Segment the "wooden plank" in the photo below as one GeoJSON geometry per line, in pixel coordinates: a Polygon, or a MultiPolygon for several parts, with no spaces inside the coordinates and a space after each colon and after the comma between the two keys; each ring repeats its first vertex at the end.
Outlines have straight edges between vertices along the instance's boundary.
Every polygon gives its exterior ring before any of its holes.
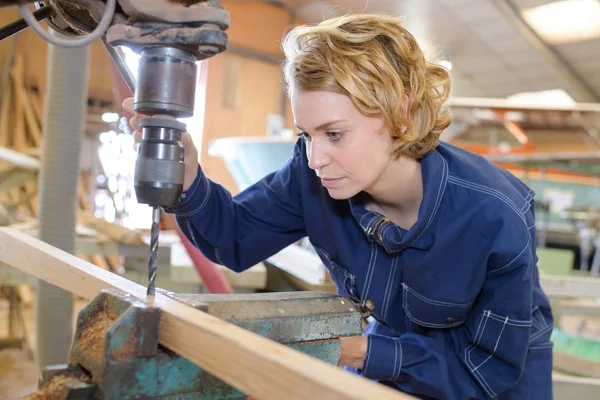
{"type": "MultiPolygon", "coordinates": [[[[159,335],[161,344],[193,362],[217,377],[246,393],[264,400],[297,399],[360,399],[371,398],[380,400],[393,399],[412,399],[413,397],[348,373],[318,360],[161,295],[157,295],[153,304],[162,310],[159,335]]],[[[146,299],[146,289],[113,273],[106,271],[12,228],[0,228],[0,261],[26,272],[84,298],[90,299],[102,289],[117,288],[141,299],[146,299]]]]}
{"type": "Polygon", "coordinates": [[[39,170],[41,167],[41,161],[33,157],[27,155],[18,151],[13,150],[5,147],[0,147],[0,160],[27,170],[39,170]]]}
{"type": "Polygon", "coordinates": [[[24,307],[28,307],[33,305],[35,298],[35,290],[32,286],[24,284],[17,284],[16,288],[19,298],[21,302],[24,307]]]}
{"type": "Polygon", "coordinates": [[[120,243],[131,245],[140,245],[144,244],[141,233],[127,228],[118,224],[112,223],[100,218],[96,218],[91,212],[82,211],[77,214],[78,223],[92,228],[107,235],[112,239],[120,243]]]}
{"type": "Polygon", "coordinates": [[[551,302],[553,314],[558,315],[577,315],[600,318],[600,304],[594,300],[590,299],[563,299],[563,301],[555,300],[551,302]]]}
{"type": "MultiPolygon", "coordinates": [[[[12,82],[11,82],[14,95],[14,123],[12,131],[12,135],[13,148],[18,151],[27,147],[23,114],[23,109],[20,94],[14,76],[22,73],[23,65],[23,61],[21,55],[16,55],[13,67],[11,71],[12,82]]],[[[10,196],[17,210],[22,216],[29,215],[29,210],[22,204],[23,202],[21,198],[22,192],[16,188],[10,191],[10,196]]]]}
{"type": "Polygon", "coordinates": [[[14,97],[15,102],[13,136],[13,147],[18,150],[28,147],[26,143],[24,112],[21,97],[21,92],[14,77],[23,74],[23,60],[20,55],[16,55],[13,68],[11,72],[14,97]]]}
{"type": "Polygon", "coordinates": [[[540,283],[545,293],[550,297],[596,298],[600,296],[600,277],[586,277],[564,276],[546,276],[542,275],[540,278],[540,283]]]}
{"type": "Polygon", "coordinates": [[[37,120],[34,114],[30,97],[24,87],[21,87],[21,100],[23,104],[24,111],[25,121],[27,125],[28,131],[32,141],[35,148],[41,148],[42,144],[42,134],[40,126],[37,124],[37,120]]]}
{"type": "Polygon", "coordinates": [[[23,61],[16,65],[20,68],[14,68],[12,72],[12,76],[15,90],[17,94],[18,101],[20,101],[28,132],[34,146],[40,148],[42,139],[41,129],[36,118],[31,101],[31,99],[25,87],[23,72],[23,67],[19,64],[23,61]]]}
{"type": "MultiPolygon", "coordinates": [[[[24,76],[23,78],[24,63],[21,56],[17,54],[14,68],[11,72],[13,86],[16,96],[17,109],[16,118],[16,123],[14,149],[20,152],[24,151],[31,146],[27,136],[29,136],[35,147],[41,147],[41,131],[33,115],[27,92],[24,86],[24,76]],[[25,123],[27,123],[27,129],[25,129],[25,123]]],[[[32,216],[37,217],[38,213],[38,205],[36,199],[36,182],[32,182],[24,184],[24,191],[32,216]]]]}
{"type": "Polygon", "coordinates": [[[103,255],[95,253],[97,254],[91,254],[91,259],[94,264],[99,267],[105,270],[110,271],[110,269],[109,265],[103,255]]]}
{"type": "Polygon", "coordinates": [[[40,93],[36,94],[32,92],[29,93],[31,93],[31,97],[30,98],[33,111],[39,125],[43,126],[44,119],[43,116],[43,97],[40,93]]]}
{"type": "Polygon", "coordinates": [[[120,256],[116,255],[105,256],[111,271],[113,272],[121,275],[125,273],[125,269],[121,260],[120,256]]]}
{"type": "Polygon", "coordinates": [[[12,105],[12,97],[13,95],[12,90],[12,86],[9,81],[7,86],[4,90],[2,105],[2,110],[0,110],[0,146],[7,147],[10,143],[9,130],[10,124],[10,112],[12,105]]]}

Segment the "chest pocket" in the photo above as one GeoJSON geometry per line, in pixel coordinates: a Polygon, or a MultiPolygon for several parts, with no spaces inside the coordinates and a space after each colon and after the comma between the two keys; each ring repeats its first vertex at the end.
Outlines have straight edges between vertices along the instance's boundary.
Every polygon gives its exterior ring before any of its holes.
{"type": "Polygon", "coordinates": [[[440,329],[457,327],[463,324],[467,319],[472,307],[473,302],[465,303],[453,303],[444,301],[440,301],[428,298],[412,289],[404,283],[402,283],[403,297],[403,306],[407,319],[407,326],[410,331],[420,331],[424,328],[429,328],[440,329]]]}

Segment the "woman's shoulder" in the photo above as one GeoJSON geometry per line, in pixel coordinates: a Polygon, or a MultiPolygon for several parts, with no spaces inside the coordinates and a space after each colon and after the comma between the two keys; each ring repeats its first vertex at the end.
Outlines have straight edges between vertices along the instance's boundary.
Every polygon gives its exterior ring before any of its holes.
{"type": "Polygon", "coordinates": [[[503,259],[514,257],[533,241],[535,229],[535,216],[533,210],[534,191],[511,173],[493,164],[481,156],[445,143],[439,146],[438,150],[448,163],[448,180],[444,201],[468,227],[467,232],[478,237],[478,242],[488,240],[488,246],[495,254],[501,254],[503,259]]]}
{"type": "Polygon", "coordinates": [[[448,164],[448,186],[454,187],[455,191],[463,194],[466,202],[494,209],[498,212],[513,214],[522,219],[530,209],[535,192],[517,177],[510,172],[492,163],[482,156],[443,142],[436,148],[448,164]]]}

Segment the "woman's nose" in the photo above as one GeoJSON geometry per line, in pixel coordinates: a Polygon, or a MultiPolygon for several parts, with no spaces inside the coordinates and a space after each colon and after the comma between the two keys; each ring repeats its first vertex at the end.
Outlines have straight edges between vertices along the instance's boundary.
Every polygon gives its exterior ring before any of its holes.
{"type": "Polygon", "coordinates": [[[308,152],[307,157],[309,161],[309,167],[314,170],[318,170],[322,168],[328,164],[328,158],[327,153],[317,141],[313,140],[308,144],[307,151],[308,152]]]}

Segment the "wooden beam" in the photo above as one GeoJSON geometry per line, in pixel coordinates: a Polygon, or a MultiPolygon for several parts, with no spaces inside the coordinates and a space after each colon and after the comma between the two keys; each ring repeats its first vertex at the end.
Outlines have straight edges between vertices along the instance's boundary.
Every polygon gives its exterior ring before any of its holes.
{"type": "Polygon", "coordinates": [[[540,277],[540,283],[545,293],[550,297],[595,298],[597,298],[600,293],[600,277],[553,276],[544,275],[540,277]]]}
{"type": "Polygon", "coordinates": [[[40,126],[43,126],[44,121],[43,112],[43,96],[40,94],[35,94],[32,92],[30,92],[30,96],[32,108],[37,121],[40,126]]]}
{"type": "Polygon", "coordinates": [[[8,84],[4,90],[2,105],[2,109],[0,111],[0,146],[5,147],[9,145],[10,141],[9,133],[10,129],[9,130],[10,113],[13,101],[12,100],[13,93],[12,92],[12,85],[9,79],[8,84]]]}
{"type": "Polygon", "coordinates": [[[33,110],[32,101],[28,93],[22,85],[19,90],[21,91],[20,97],[23,105],[25,120],[28,130],[30,136],[32,141],[35,148],[42,148],[42,132],[35,115],[33,110]]]}
{"type": "MultiPolygon", "coordinates": [[[[15,125],[21,128],[15,129],[14,150],[22,152],[29,148],[31,143],[36,147],[41,147],[41,131],[35,120],[29,101],[28,94],[24,86],[24,62],[21,56],[17,55],[15,59],[15,65],[11,72],[13,88],[16,94],[17,110],[21,110],[21,115],[17,111],[15,125]],[[19,119],[24,117],[24,121],[19,119]],[[27,124],[27,129],[24,128],[27,124]]],[[[37,217],[38,211],[38,204],[36,200],[36,182],[29,182],[24,185],[23,190],[29,206],[32,216],[37,217]]]]}
{"type": "Polygon", "coordinates": [[[91,211],[80,211],[77,216],[78,223],[92,228],[105,234],[117,242],[129,245],[142,245],[144,244],[141,233],[118,224],[109,222],[103,219],[95,217],[91,211]]]}
{"type": "Polygon", "coordinates": [[[582,299],[554,299],[551,301],[552,309],[554,315],[567,315],[572,316],[576,315],[589,317],[600,318],[600,303],[597,302],[592,298],[582,299]]]}
{"type": "Polygon", "coordinates": [[[103,255],[97,253],[91,255],[91,261],[97,266],[105,270],[109,271],[111,270],[106,260],[103,255]]]}
{"type": "MultiPolygon", "coordinates": [[[[24,73],[22,64],[23,62],[21,57],[17,55],[17,61],[14,68],[11,73],[13,85],[16,93],[16,98],[21,102],[22,112],[27,127],[27,131],[33,143],[34,147],[41,147],[42,136],[41,129],[36,118],[30,98],[25,86],[23,73],[24,73]]],[[[18,148],[20,152],[23,148],[18,148]]]]}
{"type": "MultiPolygon", "coordinates": [[[[395,399],[412,399],[413,397],[338,369],[326,363],[255,334],[157,293],[154,305],[162,310],[159,332],[160,343],[243,392],[264,400],[295,399],[357,399],[373,398],[378,400],[395,399]]],[[[103,289],[117,288],[141,299],[146,299],[146,289],[142,286],[104,270],[19,231],[9,228],[0,228],[0,261],[89,300],[103,289]]]]}

